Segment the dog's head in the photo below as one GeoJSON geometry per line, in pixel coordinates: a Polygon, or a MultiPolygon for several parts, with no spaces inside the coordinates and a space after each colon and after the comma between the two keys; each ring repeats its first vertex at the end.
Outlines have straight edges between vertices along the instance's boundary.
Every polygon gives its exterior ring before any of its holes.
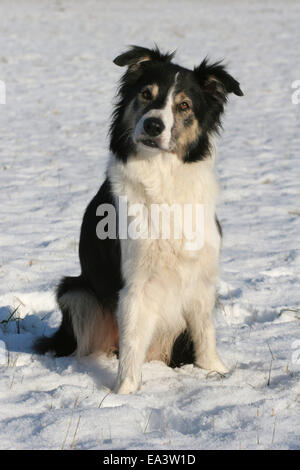
{"type": "Polygon", "coordinates": [[[243,95],[238,83],[225,69],[221,63],[210,64],[206,59],[192,71],[171,62],[175,53],[162,54],[157,48],[151,49],[136,46],[132,46],[129,50],[118,56],[113,62],[120,66],[128,66],[121,80],[119,92],[119,101],[115,108],[110,132],[111,138],[111,150],[119,159],[126,161],[129,156],[138,154],[149,155],[159,152],[172,152],[185,162],[192,162],[204,159],[209,154],[210,136],[219,129],[221,116],[229,93],[233,93],[239,96],[243,95]]]}

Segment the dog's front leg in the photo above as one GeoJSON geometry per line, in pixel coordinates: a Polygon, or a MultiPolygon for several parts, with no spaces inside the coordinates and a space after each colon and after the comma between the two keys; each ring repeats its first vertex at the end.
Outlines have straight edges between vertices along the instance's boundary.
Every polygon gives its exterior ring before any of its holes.
{"type": "Polygon", "coordinates": [[[207,291],[203,290],[202,298],[197,293],[197,298],[191,303],[186,318],[187,323],[194,345],[195,361],[195,365],[201,368],[218,372],[221,374],[227,373],[228,369],[224,364],[220,358],[217,351],[216,346],[215,329],[212,314],[215,301],[215,296],[214,289],[207,288],[207,291]]]}
{"type": "Polygon", "coordinates": [[[119,363],[117,381],[114,389],[115,393],[124,394],[134,393],[140,387],[141,381],[141,369],[145,359],[146,354],[151,343],[157,321],[157,317],[146,294],[144,289],[141,288],[138,293],[129,289],[123,289],[120,294],[120,299],[118,312],[119,340],[119,363]]]}

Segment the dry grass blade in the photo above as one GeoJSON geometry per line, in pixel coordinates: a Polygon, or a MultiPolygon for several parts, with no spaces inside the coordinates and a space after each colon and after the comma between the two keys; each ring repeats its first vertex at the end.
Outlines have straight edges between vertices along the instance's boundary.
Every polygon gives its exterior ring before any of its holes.
{"type": "Polygon", "coordinates": [[[275,434],[276,425],[276,421],[277,417],[276,416],[274,420],[273,431],[272,436],[272,440],[271,444],[274,444],[275,434]]]}
{"type": "Polygon", "coordinates": [[[79,426],[80,421],[81,417],[80,415],[79,415],[77,423],[73,437],[72,443],[71,444],[70,449],[71,451],[74,447],[76,437],[79,426]]]}
{"type": "Polygon", "coordinates": [[[148,418],[145,428],[143,432],[145,434],[149,423],[150,421],[150,420],[153,410],[151,410],[151,411],[148,418]]]}
{"type": "Polygon", "coordinates": [[[73,417],[74,411],[74,407],[70,418],[70,419],[66,433],[61,449],[62,450],[64,450],[66,442],[70,429],[71,424],[73,417]]]}
{"type": "Polygon", "coordinates": [[[279,312],[278,316],[280,316],[285,312],[291,312],[299,314],[299,316],[296,316],[297,319],[300,319],[300,310],[299,309],[289,308],[285,308],[283,309],[279,312]]]}
{"type": "Polygon", "coordinates": [[[19,308],[21,304],[20,304],[10,313],[9,317],[5,320],[2,320],[0,323],[1,324],[6,324],[13,320],[20,320],[18,319],[13,319],[14,314],[16,313],[19,308]]]}
{"type": "Polygon", "coordinates": [[[273,360],[271,360],[270,365],[269,371],[269,375],[267,383],[267,386],[270,386],[271,372],[272,368],[272,364],[273,360]]]}
{"type": "Polygon", "coordinates": [[[102,405],[107,396],[111,394],[112,393],[111,389],[103,398],[100,402],[98,408],[101,408],[102,405]]]}
{"type": "Polygon", "coordinates": [[[274,356],[271,349],[268,340],[267,343],[272,359],[273,360],[274,360],[274,356]]]}
{"type": "Polygon", "coordinates": [[[289,209],[288,214],[293,215],[300,216],[300,211],[296,209],[294,210],[290,210],[289,209]]]}

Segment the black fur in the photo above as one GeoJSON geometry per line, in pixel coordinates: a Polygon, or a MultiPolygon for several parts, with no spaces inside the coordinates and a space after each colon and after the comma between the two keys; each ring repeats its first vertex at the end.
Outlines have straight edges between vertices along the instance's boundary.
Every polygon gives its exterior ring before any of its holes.
{"type": "Polygon", "coordinates": [[[132,45],[129,50],[121,54],[114,59],[114,63],[119,66],[130,66],[128,67],[136,66],[141,60],[149,58],[153,62],[159,62],[166,63],[170,62],[173,58],[175,54],[175,52],[163,54],[158,48],[157,46],[153,49],[144,48],[140,46],[132,45]]]}
{"type": "MultiPolygon", "coordinates": [[[[82,290],[88,291],[94,294],[97,298],[104,311],[108,309],[115,312],[118,301],[118,293],[122,286],[122,281],[120,265],[120,246],[118,238],[115,240],[107,238],[101,241],[96,234],[96,228],[97,224],[101,218],[96,216],[96,210],[99,205],[107,203],[114,204],[109,181],[106,179],[93,199],[88,206],[85,212],[82,223],[79,247],[79,255],[81,267],[81,275],[77,277],[66,277],[61,280],[57,288],[56,293],[57,302],[67,292],[82,290]]],[[[38,339],[34,346],[36,352],[43,354],[49,351],[53,351],[56,356],[65,356],[71,354],[75,351],[77,345],[73,330],[69,313],[67,309],[61,308],[62,312],[62,322],[57,332],[50,338],[45,337],[38,339]]]]}
{"type": "Polygon", "coordinates": [[[186,330],[181,334],[179,335],[174,344],[170,361],[169,366],[173,368],[180,367],[186,364],[193,364],[195,360],[193,342],[190,333],[186,330]]]}
{"type": "MultiPolygon", "coordinates": [[[[75,351],[77,346],[68,309],[61,308],[62,314],[62,322],[56,333],[51,337],[43,337],[38,339],[34,345],[35,351],[41,354],[45,354],[48,351],[53,351],[57,357],[70,355],[75,351]]],[[[66,277],[62,279],[57,288],[56,295],[58,299],[63,294],[79,287],[81,288],[81,276],[77,277],[66,277]]]]}
{"type": "Polygon", "coordinates": [[[96,296],[100,304],[105,308],[115,309],[118,299],[118,293],[123,284],[120,265],[120,244],[118,239],[113,239],[107,238],[102,240],[97,237],[96,231],[96,227],[101,219],[96,213],[96,208],[102,204],[108,204],[115,205],[111,190],[110,181],[106,179],[96,195],[89,204],[84,215],[81,230],[79,249],[79,255],[82,272],[82,277],[86,283],[96,296]]]}

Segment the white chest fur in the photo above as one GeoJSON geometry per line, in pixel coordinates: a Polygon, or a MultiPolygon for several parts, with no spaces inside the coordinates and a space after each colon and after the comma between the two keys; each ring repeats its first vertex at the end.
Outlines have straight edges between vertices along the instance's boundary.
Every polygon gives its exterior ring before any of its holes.
{"type": "Polygon", "coordinates": [[[154,204],[203,205],[203,243],[199,249],[186,250],[186,239],[153,239],[148,237],[133,239],[129,237],[121,239],[121,268],[125,286],[121,291],[118,312],[118,320],[120,332],[120,357],[117,390],[121,393],[127,393],[137,387],[139,370],[146,354],[148,359],[165,359],[170,357],[173,341],[186,327],[191,332],[195,350],[195,362],[201,367],[218,370],[225,370],[218,357],[215,347],[214,329],[211,314],[214,306],[218,267],[220,239],[215,219],[215,207],[218,190],[213,168],[213,158],[185,165],[174,154],[160,153],[145,157],[137,156],[130,159],[126,164],[113,160],[108,172],[113,192],[117,202],[118,197],[126,197],[129,205],[140,204],[149,209],[154,204]]]}
{"type": "MultiPolygon", "coordinates": [[[[195,208],[201,208],[201,226],[197,227],[194,219],[193,231],[201,230],[201,245],[188,245],[184,230],[178,238],[170,236],[167,240],[160,237],[153,239],[149,229],[147,234],[139,239],[133,239],[129,236],[121,240],[122,263],[129,263],[128,257],[143,252],[151,251],[152,255],[156,247],[160,255],[157,261],[160,265],[165,255],[161,251],[171,252],[180,258],[190,260],[201,257],[208,251],[218,254],[220,243],[220,239],[215,220],[215,207],[218,189],[213,167],[213,158],[190,164],[185,164],[178,160],[175,154],[163,152],[146,157],[140,156],[133,157],[125,164],[113,160],[108,172],[115,197],[125,197],[129,208],[133,205],[142,205],[150,215],[152,206],[156,205],[172,207],[176,206],[182,209],[181,216],[183,217],[187,214],[186,209],[192,209],[191,213],[195,220],[195,208]]],[[[172,260],[168,257],[169,265],[172,260]]]]}
{"type": "MultiPolygon", "coordinates": [[[[218,263],[220,243],[220,239],[215,220],[215,206],[218,190],[213,168],[213,158],[191,164],[184,164],[173,154],[162,153],[153,155],[149,158],[134,157],[125,164],[114,161],[109,170],[109,176],[115,197],[126,196],[129,208],[131,204],[143,204],[149,211],[152,204],[200,205],[203,209],[203,226],[201,226],[203,242],[199,249],[186,249],[186,241],[184,236],[178,239],[153,239],[149,237],[134,239],[128,237],[121,240],[122,274],[126,285],[135,285],[137,290],[143,285],[157,280],[157,291],[161,291],[161,298],[164,306],[164,300],[168,300],[168,306],[173,305],[172,322],[176,316],[180,324],[182,310],[189,301],[190,291],[201,290],[206,285],[215,286],[218,275],[218,263]]],[[[166,314],[164,318],[168,319],[170,315],[166,314]]]]}

